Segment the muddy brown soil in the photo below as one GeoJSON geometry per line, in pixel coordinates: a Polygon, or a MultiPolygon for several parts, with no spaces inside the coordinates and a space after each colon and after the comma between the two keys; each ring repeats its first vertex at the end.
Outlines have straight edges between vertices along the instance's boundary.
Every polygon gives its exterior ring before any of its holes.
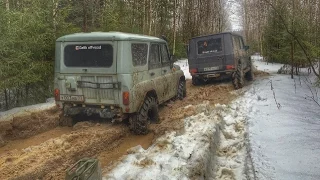
{"type": "Polygon", "coordinates": [[[42,112],[33,114],[29,116],[17,118],[8,125],[10,127],[20,127],[7,130],[4,140],[8,142],[4,147],[0,148],[0,179],[15,179],[19,180],[44,179],[64,179],[66,169],[81,158],[88,157],[98,158],[104,169],[112,168],[120,160],[122,156],[127,154],[127,150],[138,145],[146,149],[150,146],[155,138],[163,134],[167,131],[176,130],[180,130],[183,126],[183,118],[196,114],[194,107],[188,105],[196,105],[208,100],[212,104],[228,104],[236,97],[235,93],[230,93],[234,90],[231,82],[205,85],[196,87],[192,85],[190,79],[187,82],[187,97],[183,100],[172,101],[160,107],[160,124],[151,124],[151,133],[145,136],[133,136],[130,132],[126,124],[116,124],[85,122],[78,123],[72,128],[66,128],[58,127],[55,120],[51,121],[50,119],[55,119],[58,114],[55,110],[51,110],[45,113],[42,112]],[[43,121],[49,121],[48,125],[43,125],[43,121]]]}
{"type": "Polygon", "coordinates": [[[0,147],[6,145],[9,141],[28,138],[41,133],[45,132],[54,128],[58,126],[59,124],[59,109],[55,107],[39,112],[26,112],[22,114],[15,117],[5,118],[7,119],[2,119],[0,122],[0,147]]]}

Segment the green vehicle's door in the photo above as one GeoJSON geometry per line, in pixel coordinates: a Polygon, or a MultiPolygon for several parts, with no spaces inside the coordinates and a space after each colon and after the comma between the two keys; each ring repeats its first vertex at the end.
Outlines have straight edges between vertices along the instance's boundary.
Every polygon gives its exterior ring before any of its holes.
{"type": "Polygon", "coordinates": [[[164,100],[165,102],[164,89],[164,76],[162,76],[162,68],[161,61],[160,46],[159,44],[151,43],[150,47],[148,65],[148,71],[150,80],[152,80],[153,86],[156,92],[158,97],[158,100],[161,104],[164,100]]]}
{"type": "Polygon", "coordinates": [[[164,77],[164,93],[163,91],[166,100],[168,100],[176,95],[177,89],[177,81],[175,76],[172,72],[172,70],[170,64],[170,59],[168,49],[166,44],[161,44],[161,56],[162,70],[162,74],[164,77]]]}

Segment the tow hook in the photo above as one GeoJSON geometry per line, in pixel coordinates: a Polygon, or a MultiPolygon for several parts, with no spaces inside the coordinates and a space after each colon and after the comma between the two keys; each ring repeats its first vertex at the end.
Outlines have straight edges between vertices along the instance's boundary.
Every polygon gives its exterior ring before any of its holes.
{"type": "Polygon", "coordinates": [[[100,113],[99,113],[101,118],[113,119],[112,118],[116,115],[109,109],[102,109],[104,110],[100,111],[100,113]]]}

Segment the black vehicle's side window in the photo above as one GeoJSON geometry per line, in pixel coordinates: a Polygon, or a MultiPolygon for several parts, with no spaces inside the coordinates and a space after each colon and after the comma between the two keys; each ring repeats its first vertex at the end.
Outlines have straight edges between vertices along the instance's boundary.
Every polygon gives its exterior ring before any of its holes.
{"type": "Polygon", "coordinates": [[[161,68],[160,53],[160,48],[158,44],[151,44],[150,48],[149,57],[149,70],[152,69],[154,69],[161,68]]]}
{"type": "Polygon", "coordinates": [[[239,51],[241,49],[240,46],[239,38],[235,36],[233,36],[232,40],[233,38],[233,44],[234,50],[239,51]]]}
{"type": "Polygon", "coordinates": [[[167,45],[163,44],[161,46],[161,54],[162,64],[163,68],[165,66],[170,66],[170,59],[168,51],[167,45]]]}
{"type": "Polygon", "coordinates": [[[239,41],[240,49],[244,49],[244,45],[243,40],[241,37],[238,37],[239,41]]]}

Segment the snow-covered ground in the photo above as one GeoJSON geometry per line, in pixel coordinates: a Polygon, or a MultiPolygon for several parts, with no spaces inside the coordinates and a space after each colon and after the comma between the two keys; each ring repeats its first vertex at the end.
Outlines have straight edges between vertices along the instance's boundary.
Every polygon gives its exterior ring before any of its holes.
{"type": "Polygon", "coordinates": [[[44,110],[49,109],[55,106],[55,102],[53,98],[49,98],[46,103],[38,104],[22,107],[13,108],[13,109],[7,111],[1,112],[0,113],[0,121],[3,120],[10,120],[13,116],[17,116],[26,113],[28,113],[36,111],[40,111],[44,110]]]}
{"type": "Polygon", "coordinates": [[[162,180],[185,179],[244,179],[247,170],[246,161],[246,156],[247,152],[246,145],[246,120],[244,112],[239,104],[244,103],[239,101],[230,106],[222,105],[218,105],[211,107],[208,102],[197,106],[188,106],[185,108],[193,108],[200,114],[186,118],[184,128],[178,132],[171,132],[161,137],[149,148],[145,150],[139,146],[128,150],[129,155],[123,159],[121,163],[107,175],[103,179],[139,179],[143,180],[156,179],[162,180]]]}
{"type": "Polygon", "coordinates": [[[185,74],[186,79],[192,79],[192,77],[189,71],[189,67],[188,64],[187,59],[182,59],[177,61],[173,64],[179,65],[177,66],[180,66],[181,70],[185,71],[184,72],[184,76],[185,74]]]}
{"type": "MultiPolygon", "coordinates": [[[[320,108],[311,98],[313,93],[315,102],[320,100],[316,96],[317,89],[310,84],[311,77],[296,77],[293,81],[289,75],[281,75],[275,74],[282,65],[262,62],[260,57],[254,60],[257,69],[271,73],[271,76],[257,79],[253,84],[235,92],[245,94],[228,106],[222,105],[211,107],[206,104],[185,108],[196,108],[199,114],[185,119],[185,128],[180,132],[171,132],[158,139],[154,145],[145,150],[138,146],[128,151],[129,155],[114,169],[108,174],[103,179],[266,179],[320,179],[320,117],[319,112],[320,108]]],[[[189,74],[186,61],[179,61],[178,63],[188,77],[189,74]]]]}
{"type": "MultiPolygon", "coordinates": [[[[257,179],[281,179],[320,179],[320,107],[310,97],[314,97],[315,101],[320,101],[316,94],[319,89],[314,87],[310,82],[314,81],[314,76],[295,76],[293,81],[289,75],[283,75],[273,74],[269,78],[261,80],[255,81],[243,98],[247,99],[248,116],[251,151],[251,155],[255,171],[255,175],[257,179]],[[271,88],[272,84],[273,90],[271,88]]],[[[260,70],[264,70],[273,73],[279,68],[279,64],[267,64],[256,60],[255,64],[260,70]]]]}

